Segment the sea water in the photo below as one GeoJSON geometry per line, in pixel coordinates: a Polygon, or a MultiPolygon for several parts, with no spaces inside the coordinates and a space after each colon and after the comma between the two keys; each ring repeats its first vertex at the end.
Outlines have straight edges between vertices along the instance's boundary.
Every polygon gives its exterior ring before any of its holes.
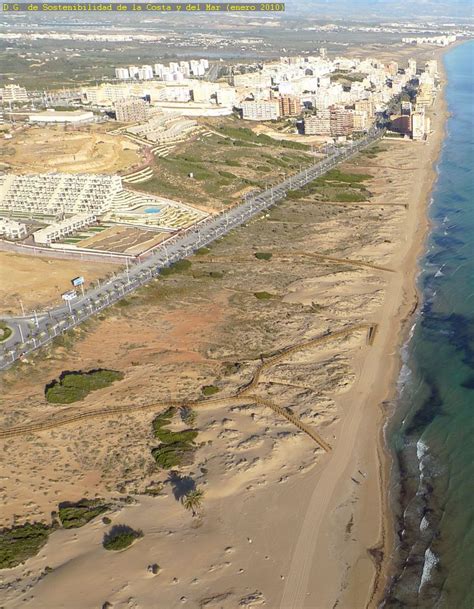
{"type": "Polygon", "coordinates": [[[404,355],[395,414],[388,428],[388,441],[396,456],[397,470],[392,478],[392,495],[397,505],[396,573],[382,605],[385,609],[474,609],[474,274],[474,41],[468,41],[450,50],[444,57],[447,79],[446,95],[449,113],[446,136],[437,167],[438,175],[429,212],[432,225],[421,267],[419,282],[422,300],[404,355]]]}

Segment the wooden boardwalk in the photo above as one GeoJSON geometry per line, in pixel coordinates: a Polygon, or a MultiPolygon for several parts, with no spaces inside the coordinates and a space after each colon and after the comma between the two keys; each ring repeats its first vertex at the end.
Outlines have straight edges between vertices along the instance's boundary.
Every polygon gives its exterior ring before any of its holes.
{"type": "Polygon", "coordinates": [[[271,401],[254,393],[260,381],[262,373],[294,353],[300,352],[330,341],[348,336],[358,331],[366,331],[366,344],[372,345],[377,329],[377,324],[362,323],[321,335],[312,339],[284,348],[274,354],[262,359],[250,382],[245,386],[238,390],[235,396],[197,400],[170,400],[142,405],[125,405],[75,412],[73,407],[43,419],[5,429],[0,429],[0,439],[7,439],[55,429],[88,420],[111,417],[115,415],[130,414],[164,409],[173,406],[178,408],[185,406],[193,408],[216,405],[235,404],[247,404],[251,403],[270,408],[276,413],[285,418],[308,436],[326,451],[332,450],[330,445],[311,427],[303,422],[286,408],[278,405],[271,401]]]}

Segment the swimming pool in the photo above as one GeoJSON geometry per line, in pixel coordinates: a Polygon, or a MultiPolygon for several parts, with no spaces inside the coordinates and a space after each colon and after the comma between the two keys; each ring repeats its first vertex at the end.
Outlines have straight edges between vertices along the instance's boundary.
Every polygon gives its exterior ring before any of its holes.
{"type": "Polygon", "coordinates": [[[158,213],[162,210],[160,208],[156,207],[149,207],[144,210],[145,213],[150,214],[154,213],[158,213]]]}

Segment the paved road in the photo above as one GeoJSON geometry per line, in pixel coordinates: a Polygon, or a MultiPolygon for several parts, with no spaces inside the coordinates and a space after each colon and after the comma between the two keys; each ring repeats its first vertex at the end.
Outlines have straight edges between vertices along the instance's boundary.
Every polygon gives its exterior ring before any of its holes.
{"type": "Polygon", "coordinates": [[[48,311],[42,312],[31,316],[2,318],[14,329],[11,337],[0,345],[0,370],[8,368],[15,361],[52,341],[55,337],[76,326],[95,314],[118,301],[159,275],[161,270],[221,237],[233,229],[244,224],[255,215],[264,211],[285,198],[288,191],[300,188],[327,172],[338,164],[381,137],[384,133],[383,129],[373,128],[364,138],[348,144],[341,148],[332,147],[328,155],[324,159],[276,184],[265,190],[248,195],[241,204],[228,210],[206,218],[194,225],[177,233],[162,243],[149,258],[133,264],[113,278],[88,289],[84,295],[48,311]]]}

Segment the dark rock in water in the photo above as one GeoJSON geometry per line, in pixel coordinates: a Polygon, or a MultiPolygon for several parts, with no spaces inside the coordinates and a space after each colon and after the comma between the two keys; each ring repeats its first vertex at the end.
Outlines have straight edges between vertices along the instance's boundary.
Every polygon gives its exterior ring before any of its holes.
{"type": "Polygon", "coordinates": [[[462,387],[467,389],[474,390],[474,376],[472,376],[469,378],[461,384],[462,387]]]}

